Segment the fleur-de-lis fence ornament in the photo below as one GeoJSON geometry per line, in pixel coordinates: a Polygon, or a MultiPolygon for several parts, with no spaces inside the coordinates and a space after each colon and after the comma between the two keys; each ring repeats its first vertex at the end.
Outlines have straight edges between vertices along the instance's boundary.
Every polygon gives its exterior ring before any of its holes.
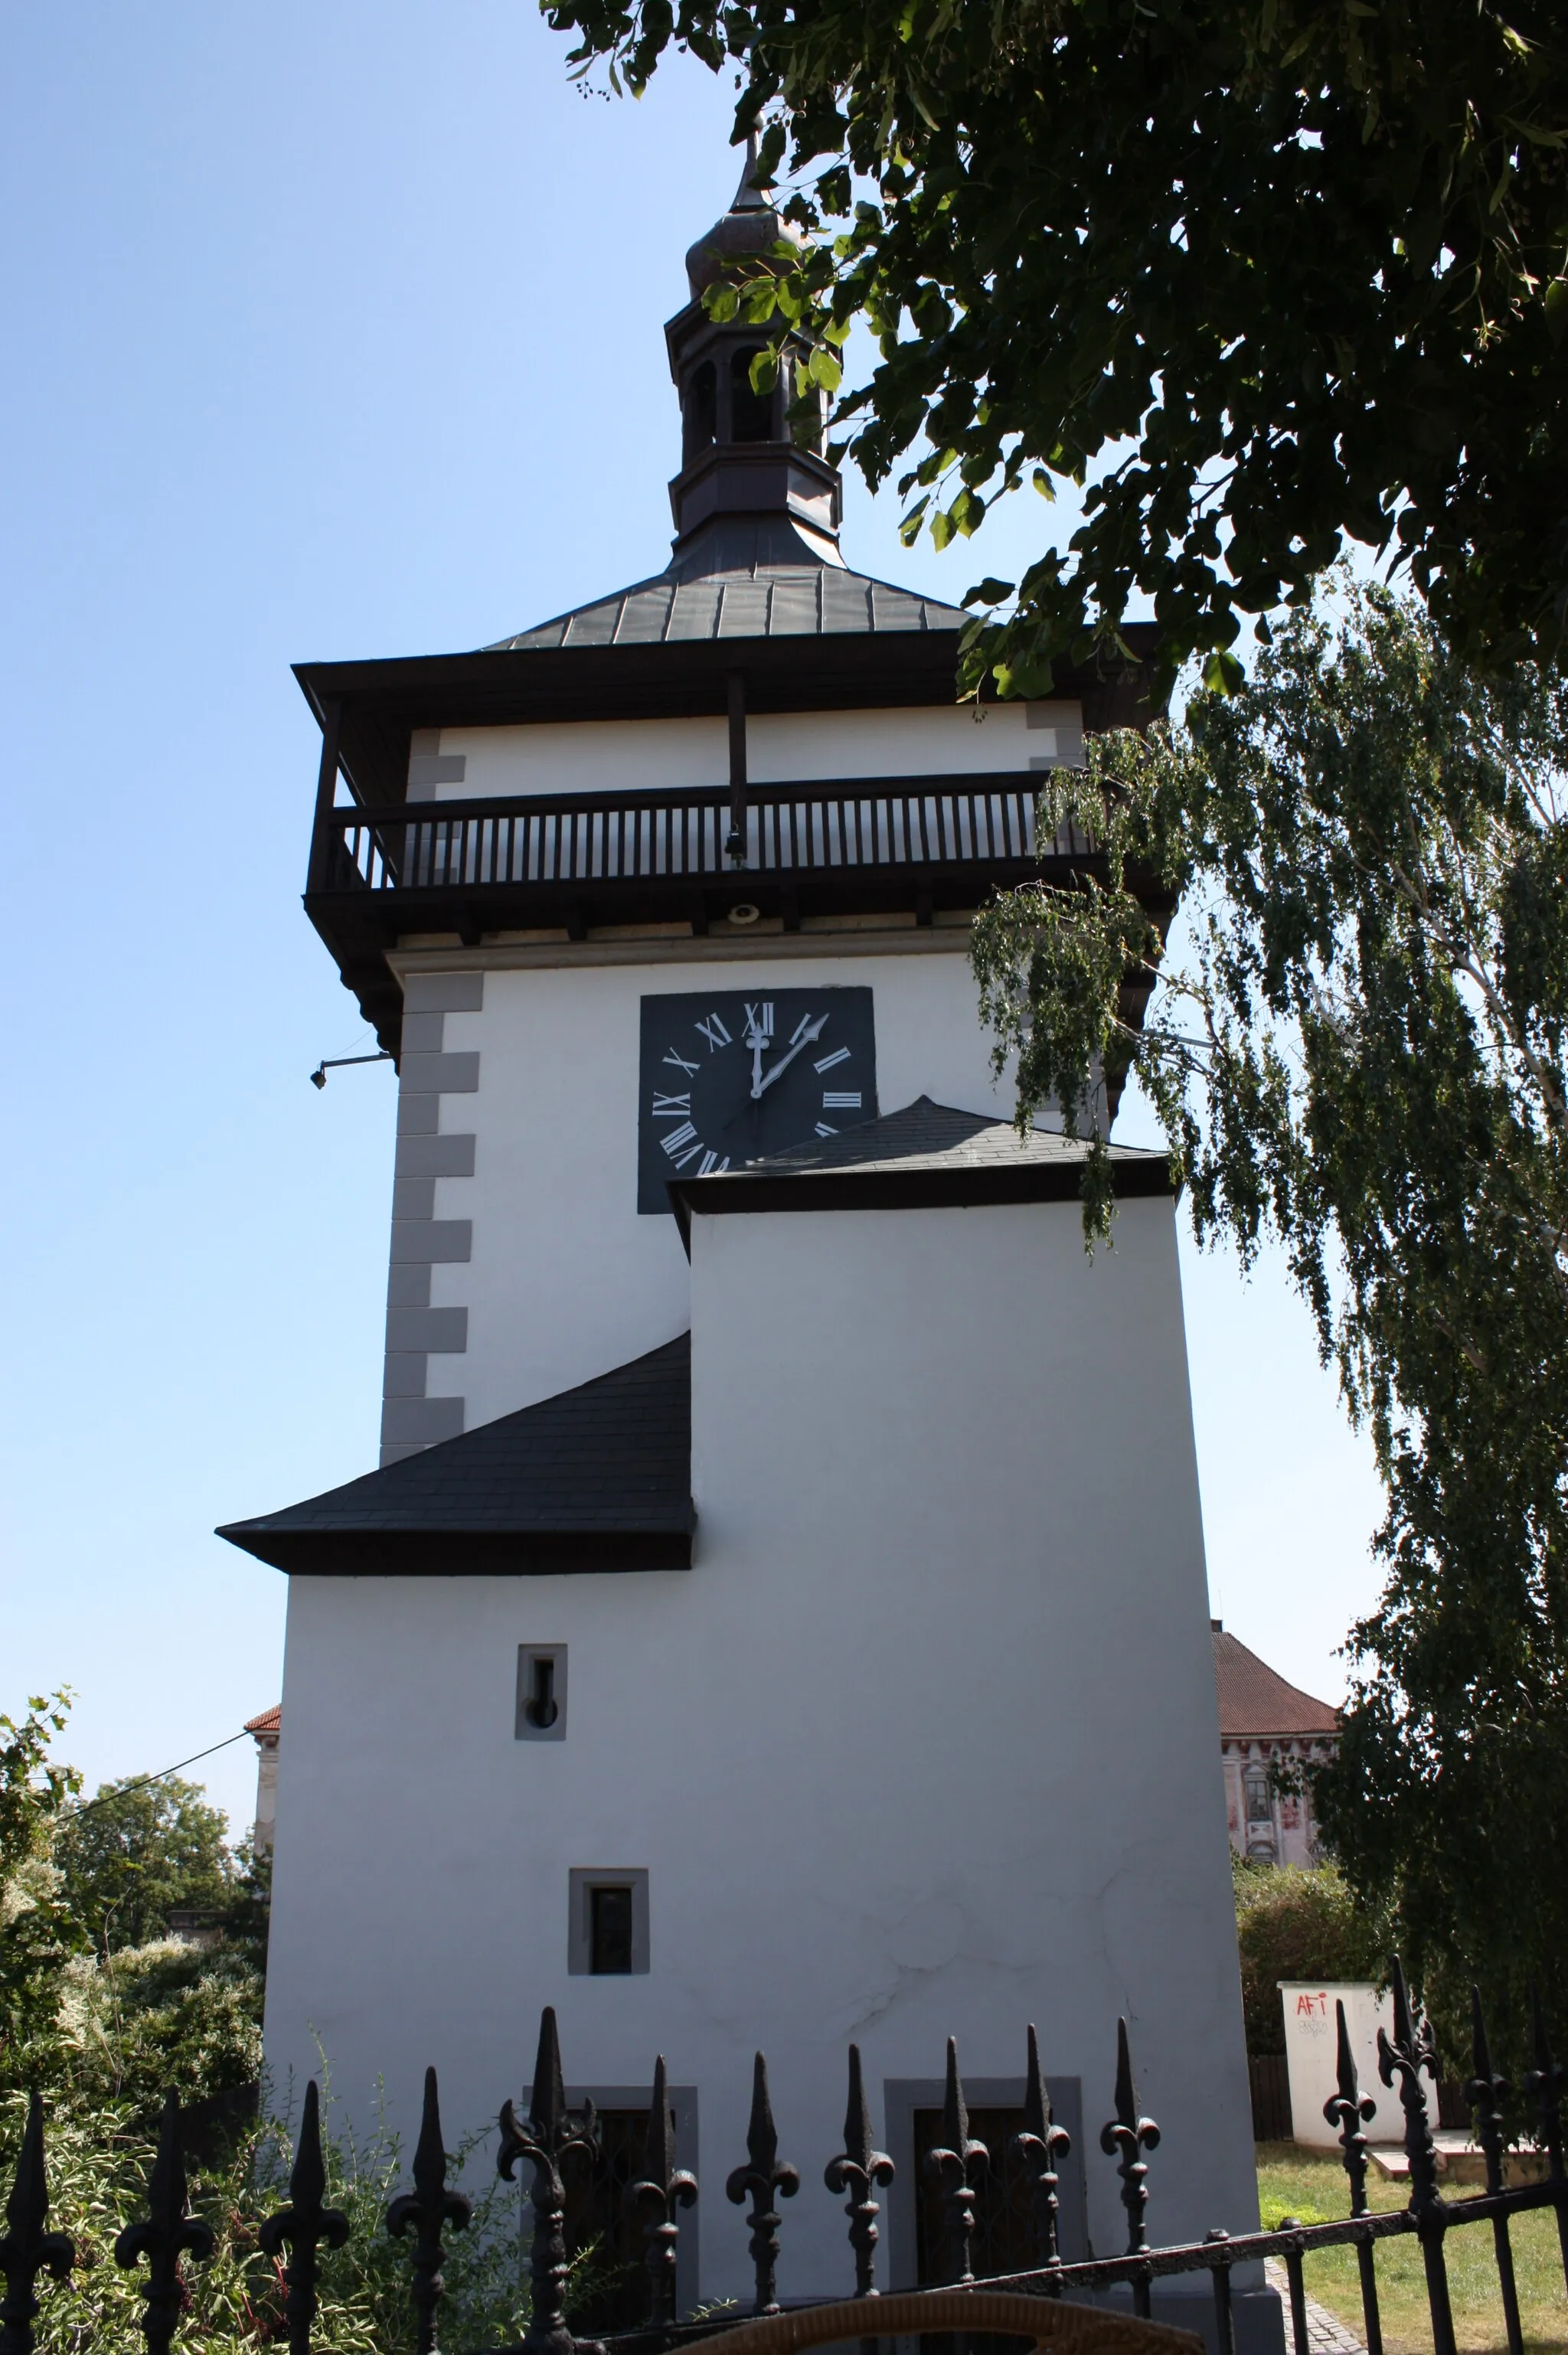
{"type": "Polygon", "coordinates": [[[186,2297],[179,2260],[186,2252],[201,2263],[211,2256],[215,2243],[212,2229],[188,2212],[187,2181],[181,2144],[178,2094],[170,2090],[163,2108],[156,2155],[148,2183],[148,2217],[123,2229],[113,2243],[116,2264],[128,2270],[144,2254],[149,2264],[142,2329],[150,2355],[166,2355],[186,2297]]]}
{"type": "Polygon", "coordinates": [[[1430,2025],[1413,2007],[1400,1961],[1395,1956],[1391,1968],[1395,2028],[1392,2040],[1381,2027],[1378,2032],[1379,2073],[1382,2083],[1392,2090],[1397,2075],[1399,2095],[1404,2114],[1404,2147],[1409,2162],[1413,2208],[1419,2209],[1439,2202],[1437,2168],[1424,2090],[1420,2082],[1424,2071],[1435,2082],[1437,2068],[1435,2047],[1430,2025]]]}
{"type": "MultiPolygon", "coordinates": [[[[1530,1986],[1533,2036],[1533,2066],[1524,2074],[1524,2090],[1535,2099],[1539,2120],[1539,2144],[1547,2153],[1549,2179],[1561,2183],[1564,2175],[1562,2104],[1568,2088],[1568,2066],[1553,2059],[1538,1987],[1532,1980],[1530,1986]]],[[[1556,2204],[1557,2224],[1564,2270],[1568,2275],[1568,2204],[1560,2200],[1556,2204]]]]}
{"type": "Polygon", "coordinates": [[[1059,2243],[1059,2162],[1071,2155],[1071,2137],[1066,2130],[1055,2123],[1040,2061],[1037,2031],[1032,2022],[1028,2028],[1023,2130],[1012,2138],[1012,2146],[1031,2185],[1037,2224],[1037,2254],[1041,2268],[1059,2269],[1061,2263],[1059,2243]]]}
{"type": "Polygon", "coordinates": [[[969,2137],[967,2107],[959,2073],[955,2039],[947,2039],[942,2144],[927,2151],[924,2163],[927,2172],[941,2182],[944,2198],[944,2242],[947,2270],[951,2283],[964,2286],[973,2282],[972,2244],[976,2223],[976,2189],[970,2177],[989,2165],[989,2152],[985,2145],[969,2137]]]}
{"type": "MultiPolygon", "coordinates": [[[[1465,2088],[1466,2098],[1475,2112],[1475,2136],[1484,2156],[1488,2193],[1500,2192],[1504,2188],[1504,2155],[1507,2140],[1505,2108],[1512,2088],[1506,2078],[1493,2070],[1478,1987],[1472,1985],[1472,2047],[1473,2073],[1465,2088]]],[[[1507,2214],[1492,2218],[1494,2243],[1509,2355],[1522,2355],[1523,2341],[1507,2214]]]]}
{"type": "Polygon", "coordinates": [[[799,2188],[799,2175],[794,2165],[777,2160],[778,2140],[771,2106],[766,2061],[760,2051],[754,2061],[752,2100],[747,2136],[748,2163],[732,2170],[726,2182],[726,2197],[739,2206],[750,2197],[752,2204],[748,2222],[755,2286],[754,2312],[760,2316],[777,2312],[776,2278],[781,2219],[774,2203],[778,2198],[794,2198],[799,2188]]]}
{"type": "Polygon", "coordinates": [[[849,2193],[845,2211],[849,2219],[848,2237],[855,2258],[857,2296],[876,2297],[875,2253],[880,2235],[877,2222],[880,2205],[872,2194],[893,2181],[896,2169],[890,2157],[873,2147],[870,2117],[865,2095],[859,2047],[852,2042],[848,2048],[848,2091],[842,2152],[828,2162],[823,2180],[831,2194],[849,2193]]]}
{"type": "Polygon", "coordinates": [[[1147,2167],[1139,2153],[1158,2147],[1161,2131],[1155,2121],[1140,2115],[1131,2061],[1126,2020],[1119,2016],[1117,2065],[1115,2097],[1115,2115],[1101,2131],[1101,2147],[1107,2156],[1118,2158],[1122,2189],[1120,2196],[1128,2219],[1127,2254],[1140,2254],[1147,2250],[1147,2167]]]}
{"type": "Polygon", "coordinates": [[[75,2261],[75,2245],[69,2234],[47,2230],[48,2201],[45,2164],[42,2103],[36,2090],[30,2096],[27,2123],[6,2211],[6,2231],[0,2237],[0,2269],[7,2286],[0,2307],[0,2355],[30,2355],[34,2343],[33,2325],[40,2310],[35,2288],[38,2276],[46,2272],[58,2282],[66,2279],[75,2261]]]}
{"type": "Polygon", "coordinates": [[[418,2355],[432,2355],[437,2345],[435,2314],[443,2293],[443,2229],[465,2230],[472,2218],[472,2203],[467,2196],[446,2186],[447,2161],[440,2121],[436,2071],[431,2066],[425,2072],[421,2129],[412,2166],[413,2191],[398,2194],[387,2208],[385,2222],[389,2234],[399,2239],[413,2232],[412,2285],[418,2355]]]}
{"type": "Polygon", "coordinates": [[[318,2085],[314,2078],[307,2083],[289,2187],[289,2202],[261,2222],[257,2239],[262,2253],[278,2259],[287,2250],[285,2312],[290,2355],[309,2355],[312,2328],[318,2309],[319,2248],[341,2248],[348,2239],[349,2222],[344,2211],[325,2205],[326,2176],[320,2130],[318,2085]]]}
{"type": "Polygon", "coordinates": [[[1437,2072],[1435,2046],[1429,2022],[1415,2014],[1398,1957],[1391,1964],[1395,2030],[1392,2040],[1381,2027],[1378,2032],[1379,2073],[1381,2082],[1392,2090],[1396,2077],[1405,2121],[1403,2145],[1409,2165],[1412,2212],[1416,2218],[1425,2269],[1435,2355],[1455,2355],[1455,2339],[1443,2245],[1445,2215],[1438,2186],[1436,2159],[1425,2095],[1420,2078],[1424,2072],[1435,2082],[1437,2072]]]}
{"type": "MultiPolygon", "coordinates": [[[[1376,2101],[1360,2093],[1343,2000],[1337,1998],[1337,2093],[1323,2105],[1326,2123],[1339,2127],[1342,2161],[1349,2180],[1351,2216],[1359,2218],[1368,2212],[1366,2188],[1369,2138],[1363,2129],[1376,2114],[1376,2101]]],[[[1370,2239],[1356,2243],[1369,2355],[1382,2355],[1374,2252],[1370,2239]]]]}
{"type": "MultiPolygon", "coordinates": [[[[1128,2221],[1127,2255],[1142,2255],[1147,2250],[1147,2167],[1140,2152],[1157,2148],[1161,2132],[1156,2121],[1140,2114],[1133,2073],[1125,2018],[1119,2016],[1117,2066],[1115,2098],[1116,2115],[1101,2129],[1101,2149],[1108,2156],[1117,2158],[1122,2188],[1120,2195],[1128,2221]]],[[[1147,2320],[1150,2311],[1150,2285],[1147,2274],[1133,2283],[1135,2312],[1147,2320]]]]}
{"type": "Polygon", "coordinates": [[[532,2168],[531,2202],[534,2216],[530,2258],[533,2310],[522,2345],[533,2355],[571,2355],[578,2345],[565,2322],[564,2303],[568,2273],[564,2229],[565,2194],[560,2162],[573,2152],[592,2157],[599,2148],[600,2136],[592,2103],[585,2103],[581,2118],[567,2111],[555,2011],[548,2006],[543,2011],[528,2118],[520,2121],[510,2099],[501,2110],[497,2173],[511,2181],[517,2159],[525,2158],[532,2168]]]}
{"type": "Polygon", "coordinates": [[[1351,2216],[1358,2217],[1367,2212],[1366,2182],[1369,2140],[1362,2128],[1376,2114],[1375,2100],[1360,2093],[1343,2000],[1337,1998],[1337,2093],[1323,2105],[1325,2122],[1339,2128],[1343,2164],[1349,2182],[1351,2216]]]}
{"type": "Polygon", "coordinates": [[[678,2237],[676,2208],[692,2206],[699,2189],[695,2176],[676,2167],[676,2141],[673,2115],[668,2098],[665,2058],[656,2058],[649,2110],[644,2176],[627,2188],[626,2201],[644,2215],[645,2261],[650,2278],[650,2323],[656,2328],[672,2323],[676,2318],[678,2237]]]}

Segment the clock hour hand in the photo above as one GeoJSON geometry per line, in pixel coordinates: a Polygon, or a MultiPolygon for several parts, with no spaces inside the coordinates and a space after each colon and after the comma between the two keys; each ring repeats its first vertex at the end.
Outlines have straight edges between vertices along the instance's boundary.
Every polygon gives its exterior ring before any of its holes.
{"type": "Polygon", "coordinates": [[[815,1023],[805,1028],[786,1052],[764,1077],[754,1078],[752,1090],[752,1100],[758,1099],[783,1073],[804,1049],[819,1039],[829,1016],[825,1012],[815,1023]]]}

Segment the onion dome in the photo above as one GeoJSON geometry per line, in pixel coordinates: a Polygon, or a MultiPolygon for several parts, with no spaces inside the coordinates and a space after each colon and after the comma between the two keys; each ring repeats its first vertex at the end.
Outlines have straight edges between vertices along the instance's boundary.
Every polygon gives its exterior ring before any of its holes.
{"type": "Polygon", "coordinates": [[[692,297],[697,300],[722,274],[729,264],[749,256],[766,257],[782,239],[798,246],[799,238],[752,181],[758,160],[757,141],[754,133],[748,136],[746,157],[739,186],[727,212],[686,253],[686,270],[692,297]]]}

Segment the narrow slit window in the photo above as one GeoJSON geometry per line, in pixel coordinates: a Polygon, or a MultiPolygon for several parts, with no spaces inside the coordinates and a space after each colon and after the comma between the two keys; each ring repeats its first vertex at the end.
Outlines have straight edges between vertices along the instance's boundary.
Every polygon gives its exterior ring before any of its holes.
{"type": "Polygon", "coordinates": [[[697,368],[688,382],[684,417],[684,460],[688,463],[714,443],[717,438],[717,380],[713,360],[708,359],[697,368]]]}
{"type": "Polygon", "coordinates": [[[630,1975],[633,1967],[633,1891],[630,1884],[596,1884],[590,1887],[590,1971],[592,1975],[630,1975]]]}

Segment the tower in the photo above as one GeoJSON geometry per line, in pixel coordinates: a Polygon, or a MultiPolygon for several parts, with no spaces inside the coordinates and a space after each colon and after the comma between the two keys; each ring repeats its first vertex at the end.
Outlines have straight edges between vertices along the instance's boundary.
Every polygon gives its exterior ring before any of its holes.
{"type": "MultiPolygon", "coordinates": [[[[1164,2233],[1245,2222],[1255,2194],[1172,1198],[1163,1158],[1116,1147],[1117,1247],[1090,1263],[1081,1244],[1078,1147],[1043,1128],[1019,1139],[991,1071],[965,954],[972,913],[996,886],[1091,861],[1089,844],[1035,837],[1039,772],[1080,758],[1083,733],[1145,710],[1143,673],[1064,672],[1046,702],[955,706],[958,611],[851,570],[838,548],[839,486],[797,401],[752,391],[747,330],[710,323],[699,299],[715,254],[767,250],[779,225],[748,184],[688,259],[690,300],[667,330],[684,422],[669,564],[637,584],[468,655],[300,666],[324,741],[305,907],[400,1071],[381,1466],[341,1488],[222,1532],[291,1578],[266,2037],[274,2072],[309,2070],[319,2036],[351,2116],[381,2076],[398,2104],[435,2061],[452,2127],[481,2124],[519,2083],[538,2005],[556,2005],[571,2085],[629,2116],[661,2050],[677,2090],[682,2163],[720,2176],[744,2147],[753,2048],[766,2046],[784,2145],[836,2148],[845,2042],[858,2040],[897,2181],[889,2200],[889,2275],[922,2269],[915,2152],[948,2033],[998,2110],[1019,2103],[1025,2022],[1036,2019],[1059,2108],[1080,2130],[1063,2196],[1066,2245],[1116,2245],[1114,2188],[1083,2169],[1083,2134],[1107,2114],[1117,2013],[1145,2042],[1144,2090],[1176,2148],[1164,2233]]],[[[682,2235],[688,2300],[742,2289],[746,2235],[711,2194],[682,2235]]],[[[838,2208],[816,2195],[792,2211],[784,2296],[839,2286],[838,2208]]]]}

